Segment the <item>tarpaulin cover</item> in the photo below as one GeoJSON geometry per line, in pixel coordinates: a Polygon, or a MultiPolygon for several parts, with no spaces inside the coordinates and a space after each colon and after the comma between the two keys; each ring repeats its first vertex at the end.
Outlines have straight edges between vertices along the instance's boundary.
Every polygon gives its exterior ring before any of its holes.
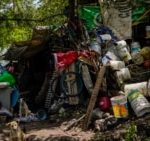
{"type": "Polygon", "coordinates": [[[68,66],[74,62],[78,57],[78,53],[74,51],[69,51],[65,53],[54,53],[55,61],[55,66],[56,70],[64,69],[67,65],[68,66]]]}
{"type": "Polygon", "coordinates": [[[60,52],[62,53],[54,53],[55,63],[55,69],[58,70],[62,70],[66,68],[66,67],[70,65],[74,62],[80,57],[82,57],[90,59],[92,54],[88,51],[84,50],[79,52],[75,51],[69,51],[64,53],[60,52]]]}
{"type": "Polygon", "coordinates": [[[87,29],[88,30],[90,31],[91,30],[97,26],[100,25],[101,19],[100,12],[100,8],[101,7],[92,5],[90,6],[80,6],[79,9],[79,13],[80,17],[83,21],[87,29]]]}
{"type": "Polygon", "coordinates": [[[127,13],[129,14],[125,17],[123,19],[120,15],[120,11],[111,5],[108,9],[108,7],[104,7],[103,10],[103,17],[104,17],[103,21],[105,25],[106,26],[110,28],[113,32],[120,40],[125,39],[130,39],[132,35],[132,24],[131,11],[127,13]]]}

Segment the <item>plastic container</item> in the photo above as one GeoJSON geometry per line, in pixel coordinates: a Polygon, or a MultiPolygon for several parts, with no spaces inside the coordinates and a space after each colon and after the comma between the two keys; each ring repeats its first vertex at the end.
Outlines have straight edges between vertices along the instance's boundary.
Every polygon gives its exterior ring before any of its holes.
{"type": "Polygon", "coordinates": [[[150,113],[150,103],[148,101],[143,95],[140,91],[136,90],[132,90],[128,95],[128,99],[131,105],[131,106],[135,113],[137,117],[141,117],[148,113],[150,113]]]}
{"type": "Polygon", "coordinates": [[[128,116],[127,100],[127,97],[122,95],[118,96],[116,96],[111,98],[111,102],[113,110],[114,116],[117,118],[127,118],[128,116]]]}
{"type": "Polygon", "coordinates": [[[141,92],[144,96],[150,96],[150,82],[142,82],[138,83],[128,84],[124,85],[124,91],[127,96],[132,90],[137,90],[141,92]]]}
{"type": "Polygon", "coordinates": [[[140,53],[141,49],[141,47],[139,43],[140,42],[132,42],[131,45],[131,54],[133,62],[138,65],[142,64],[144,62],[144,58],[143,57],[140,53]]]}
{"type": "Polygon", "coordinates": [[[91,47],[90,45],[91,50],[92,50],[98,53],[99,54],[101,54],[101,48],[100,44],[96,41],[94,41],[91,43],[91,47]]]}
{"type": "Polygon", "coordinates": [[[122,61],[111,61],[113,60],[109,61],[109,63],[113,70],[119,70],[123,68],[125,68],[125,63],[122,61]]]}
{"type": "Polygon", "coordinates": [[[0,82],[0,89],[6,88],[10,85],[9,84],[8,82],[0,82]]]}
{"type": "Polygon", "coordinates": [[[123,39],[122,41],[118,41],[117,44],[116,48],[117,50],[118,55],[122,61],[125,61],[126,63],[132,59],[130,54],[127,48],[128,48],[128,47],[125,41],[123,39]]]}
{"type": "Polygon", "coordinates": [[[139,53],[141,49],[141,47],[139,43],[140,42],[132,42],[131,45],[131,55],[133,55],[139,53]]]}
{"type": "Polygon", "coordinates": [[[12,75],[6,71],[4,71],[0,76],[0,82],[8,82],[10,86],[13,86],[16,82],[16,81],[12,75]]]}
{"type": "Polygon", "coordinates": [[[107,52],[102,59],[102,63],[105,65],[111,60],[118,60],[119,59],[115,54],[113,51],[107,51],[107,52]]]}
{"type": "Polygon", "coordinates": [[[131,79],[131,75],[129,69],[127,68],[124,68],[120,69],[120,71],[116,71],[116,74],[115,72],[117,79],[117,81],[119,85],[123,84],[124,81],[129,80],[131,79]]]}
{"type": "Polygon", "coordinates": [[[103,42],[110,41],[112,39],[110,34],[104,34],[99,36],[101,41],[99,42],[101,43],[105,43],[103,42]]]}

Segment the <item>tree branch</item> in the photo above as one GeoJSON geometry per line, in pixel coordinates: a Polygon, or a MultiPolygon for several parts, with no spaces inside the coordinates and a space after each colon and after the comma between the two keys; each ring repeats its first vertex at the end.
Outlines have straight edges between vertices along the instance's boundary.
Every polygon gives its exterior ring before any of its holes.
{"type": "Polygon", "coordinates": [[[64,14],[56,14],[48,17],[46,17],[42,19],[35,19],[21,18],[7,18],[6,16],[6,19],[3,15],[3,17],[0,17],[0,21],[32,21],[39,22],[43,22],[51,18],[53,18],[57,16],[61,16],[64,14]]]}

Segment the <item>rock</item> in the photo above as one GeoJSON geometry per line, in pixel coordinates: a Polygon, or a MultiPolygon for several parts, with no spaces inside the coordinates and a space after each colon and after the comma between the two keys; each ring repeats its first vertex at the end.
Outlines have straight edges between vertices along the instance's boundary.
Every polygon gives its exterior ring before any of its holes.
{"type": "Polygon", "coordinates": [[[105,124],[105,120],[103,119],[98,119],[100,120],[96,120],[95,123],[95,129],[99,131],[104,131],[106,128],[105,124]]]}
{"type": "Polygon", "coordinates": [[[102,118],[104,113],[98,108],[97,108],[93,110],[92,117],[94,119],[101,119],[102,118]]]}

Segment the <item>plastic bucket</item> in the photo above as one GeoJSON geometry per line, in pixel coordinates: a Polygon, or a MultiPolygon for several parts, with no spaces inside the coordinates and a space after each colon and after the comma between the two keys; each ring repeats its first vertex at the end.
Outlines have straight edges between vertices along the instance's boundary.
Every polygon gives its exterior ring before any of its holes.
{"type": "Polygon", "coordinates": [[[110,62],[109,60],[109,63],[113,70],[119,70],[123,68],[125,68],[125,63],[122,61],[115,61],[111,60],[110,62]]]}
{"type": "Polygon", "coordinates": [[[136,90],[132,90],[128,95],[128,99],[130,103],[132,108],[134,111],[137,117],[140,117],[146,114],[146,113],[150,113],[150,103],[148,101],[143,95],[140,91],[136,90]]]}
{"type": "Polygon", "coordinates": [[[124,85],[124,91],[127,96],[132,90],[137,90],[141,92],[144,96],[150,96],[150,82],[142,82],[138,83],[128,84],[124,85]]]}
{"type": "Polygon", "coordinates": [[[129,69],[127,68],[124,68],[120,69],[120,71],[116,71],[116,73],[117,81],[119,85],[123,84],[124,81],[129,80],[131,79],[131,75],[129,69]]]}
{"type": "Polygon", "coordinates": [[[128,117],[128,113],[127,102],[127,97],[122,95],[120,96],[116,96],[111,98],[111,102],[113,110],[114,116],[117,118],[124,118],[128,117]]]}
{"type": "Polygon", "coordinates": [[[127,48],[127,45],[125,41],[123,39],[122,41],[118,41],[117,44],[116,49],[119,56],[123,61],[127,62],[132,59],[130,54],[127,48]]]}

